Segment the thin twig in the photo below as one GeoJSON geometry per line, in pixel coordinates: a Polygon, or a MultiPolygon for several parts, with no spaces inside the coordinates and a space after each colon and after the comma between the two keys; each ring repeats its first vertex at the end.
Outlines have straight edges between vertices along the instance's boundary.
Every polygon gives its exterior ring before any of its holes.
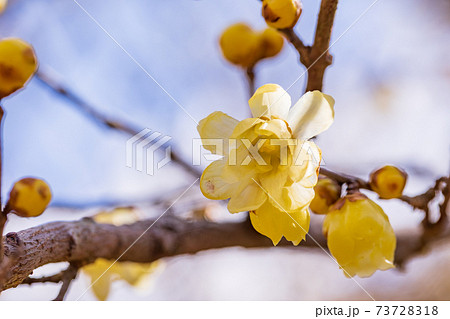
{"type": "MultiPolygon", "coordinates": [[[[435,182],[434,186],[423,193],[415,196],[410,196],[404,195],[398,198],[400,200],[408,204],[414,208],[419,209],[425,212],[425,218],[424,220],[425,224],[430,225],[429,218],[429,204],[441,191],[446,197],[449,181],[449,177],[440,177],[435,182]],[[446,183],[446,187],[443,191],[442,186],[446,183]]],[[[369,182],[357,177],[345,174],[338,173],[324,168],[321,168],[319,173],[330,178],[341,184],[346,184],[349,190],[360,189],[373,190],[370,185],[369,182]]],[[[446,218],[443,213],[444,210],[441,205],[441,214],[442,218],[446,218]]]]}
{"type": "MultiPolygon", "coordinates": [[[[118,119],[112,119],[98,111],[97,108],[87,102],[72,90],[62,84],[48,73],[44,72],[40,68],[36,74],[36,78],[49,88],[71,102],[81,111],[87,115],[90,119],[103,126],[120,131],[132,136],[137,135],[140,131],[135,126],[118,119]]],[[[174,151],[172,146],[171,155],[171,160],[191,174],[196,177],[200,176],[202,173],[191,164],[187,162],[179,155],[174,151]]]]}
{"type": "Polygon", "coordinates": [[[295,48],[300,55],[300,62],[307,68],[308,78],[306,87],[306,91],[322,90],[325,70],[332,62],[332,57],[328,50],[330,43],[332,29],[337,8],[338,0],[322,0],[317,22],[314,42],[312,46],[306,46],[293,29],[279,29],[279,30],[295,48]]]}
{"type": "Polygon", "coordinates": [[[306,46],[300,38],[295,32],[292,28],[288,29],[279,29],[279,30],[295,48],[299,54],[300,56],[300,61],[305,67],[309,67],[311,63],[310,58],[311,51],[311,47],[310,46],[306,46]]]}
{"type": "Polygon", "coordinates": [[[61,288],[57,296],[54,300],[55,301],[63,301],[72,281],[76,278],[78,273],[79,267],[74,264],[71,263],[67,269],[62,274],[62,279],[61,277],[62,284],[61,288]]]}
{"type": "Polygon", "coordinates": [[[332,56],[327,52],[330,44],[331,34],[338,3],[338,0],[322,0],[317,23],[314,42],[311,49],[310,57],[310,61],[316,61],[308,70],[308,83],[307,81],[306,91],[322,90],[324,74],[326,69],[332,62],[332,56]],[[322,53],[326,52],[326,54],[322,53]]]}
{"type": "Polygon", "coordinates": [[[37,278],[29,277],[24,280],[21,284],[31,285],[37,283],[60,283],[62,280],[63,274],[64,272],[63,271],[54,275],[41,277],[37,278]]]}
{"type": "Polygon", "coordinates": [[[251,98],[255,92],[255,76],[254,67],[252,66],[250,67],[249,67],[245,70],[246,72],[246,77],[248,84],[249,94],[249,98],[251,98]]]}

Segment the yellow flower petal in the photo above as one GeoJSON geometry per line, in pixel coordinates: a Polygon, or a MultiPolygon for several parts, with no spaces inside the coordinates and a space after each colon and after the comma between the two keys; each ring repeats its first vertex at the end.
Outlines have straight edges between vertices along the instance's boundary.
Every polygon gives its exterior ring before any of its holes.
{"type": "Polygon", "coordinates": [[[197,128],[201,138],[205,140],[204,148],[212,152],[213,154],[222,155],[226,154],[228,150],[228,139],[232,133],[238,123],[239,122],[235,119],[222,112],[217,111],[211,114],[207,117],[199,122],[199,124],[197,128]],[[216,140],[220,138],[220,143],[223,145],[222,152],[213,145],[207,145],[212,143],[206,140],[216,140]]]}
{"type": "Polygon", "coordinates": [[[201,177],[200,182],[200,188],[204,196],[210,199],[221,200],[230,198],[232,194],[236,187],[236,184],[230,183],[222,177],[224,168],[227,164],[227,158],[215,161],[208,166],[204,171],[201,177]]]}
{"type": "Polygon", "coordinates": [[[227,208],[231,213],[235,213],[247,211],[254,210],[258,208],[266,201],[267,197],[265,191],[252,179],[244,180],[235,190],[229,201],[227,208]]]}
{"type": "Polygon", "coordinates": [[[112,262],[104,259],[99,258],[94,263],[87,265],[82,268],[83,272],[90,277],[91,281],[91,288],[93,292],[97,299],[103,301],[107,300],[110,290],[111,283],[113,279],[112,276],[114,275],[113,270],[112,262]],[[111,267],[110,269],[108,270],[109,267],[111,267]]]}
{"type": "Polygon", "coordinates": [[[366,277],[370,276],[377,270],[385,270],[393,267],[393,263],[396,244],[396,238],[387,216],[379,206],[364,195],[360,193],[354,193],[338,200],[329,210],[325,218],[323,226],[323,232],[327,236],[328,246],[332,255],[343,269],[345,274],[350,277],[357,275],[361,277],[366,277]]]}
{"type": "MultiPolygon", "coordinates": [[[[248,118],[239,122],[235,127],[230,137],[231,138],[237,139],[242,138],[252,138],[249,136],[248,135],[252,128],[256,127],[255,126],[265,122],[267,121],[257,118],[248,118]]],[[[254,133],[250,135],[256,135],[256,133],[252,132],[254,133]]]]}
{"type": "Polygon", "coordinates": [[[331,96],[324,94],[319,91],[311,91],[313,92],[308,92],[302,96],[298,102],[290,109],[287,120],[293,132],[293,136],[298,139],[306,140],[319,134],[329,128],[333,122],[334,118],[334,100],[331,96]]]}
{"type": "Polygon", "coordinates": [[[250,217],[253,227],[260,233],[270,238],[275,246],[277,245],[283,236],[289,241],[291,241],[294,245],[298,245],[305,237],[309,229],[310,217],[309,213],[307,209],[287,213],[284,211],[280,211],[268,202],[267,202],[254,212],[250,212],[250,217]]]}
{"type": "Polygon", "coordinates": [[[288,93],[280,86],[276,84],[266,84],[259,88],[251,98],[250,97],[249,103],[253,116],[257,118],[262,117],[272,118],[273,117],[277,118],[286,119],[291,105],[291,99],[288,93]]]}

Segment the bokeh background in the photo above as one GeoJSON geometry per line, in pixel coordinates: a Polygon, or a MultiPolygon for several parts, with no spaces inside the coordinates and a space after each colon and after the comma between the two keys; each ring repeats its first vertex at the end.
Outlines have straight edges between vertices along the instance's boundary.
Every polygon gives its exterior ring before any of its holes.
{"type": "MultiPolygon", "coordinates": [[[[331,169],[366,176],[374,168],[389,163],[405,168],[410,174],[406,194],[417,194],[432,185],[435,178],[448,173],[450,158],[450,0],[379,0],[364,16],[359,17],[374,1],[348,0],[339,3],[332,36],[334,64],[327,70],[324,91],[336,99],[336,123],[316,141],[323,151],[325,165],[331,169]]],[[[11,218],[6,231],[15,231],[51,220],[70,220],[93,214],[111,205],[138,205],[145,216],[160,216],[162,209],[148,206],[150,200],[173,196],[193,182],[194,178],[174,165],[165,166],[153,176],[126,167],[125,156],[126,135],[100,127],[36,79],[32,79],[24,91],[5,99],[3,197],[8,193],[13,182],[24,176],[38,176],[48,181],[54,193],[52,208],[41,217],[31,220],[11,218]]],[[[219,109],[241,120],[248,115],[247,88],[243,72],[227,63],[221,56],[217,40],[223,29],[235,22],[246,22],[258,30],[266,27],[260,12],[261,3],[256,0],[174,0],[170,1],[118,0],[79,0],[80,4],[197,121],[219,109]]],[[[173,147],[190,162],[192,138],[198,138],[195,122],[72,0],[11,0],[8,8],[0,17],[0,37],[14,36],[22,38],[34,45],[42,70],[51,73],[105,114],[133,123],[138,128],[149,128],[172,137],[173,147]]],[[[115,282],[109,300],[267,300],[369,299],[353,280],[346,279],[334,262],[319,249],[297,250],[282,248],[252,249],[231,248],[171,258],[139,289],[132,289],[123,282],[115,282]]],[[[450,299],[450,246],[442,242],[431,254],[410,261],[403,272],[395,271],[379,272],[367,279],[356,280],[377,299],[450,299]]],[[[274,82],[288,88],[305,72],[304,67],[299,65],[296,51],[286,42],[283,51],[275,58],[261,62],[256,69],[256,85],[274,82]]],[[[380,202],[397,231],[418,225],[422,215],[393,200],[380,202]]],[[[58,286],[49,284],[13,289],[2,293],[0,300],[49,300],[57,294],[58,286]]],[[[307,44],[312,41],[320,0],[303,0],[304,10],[296,29],[307,44]]],[[[66,299],[76,300],[89,285],[87,278],[81,274],[72,287],[66,299]]],[[[305,83],[304,75],[288,90],[294,101],[302,95],[305,83]]],[[[183,200],[175,205],[175,212],[184,213],[192,209],[192,202],[183,200]]],[[[215,217],[236,220],[241,217],[229,215],[220,205],[215,207],[215,217]]],[[[36,271],[36,275],[49,273],[65,265],[50,265],[36,271]]],[[[195,186],[189,197],[204,202],[195,186]]],[[[90,300],[95,298],[89,291],[80,299],[90,300]]]]}

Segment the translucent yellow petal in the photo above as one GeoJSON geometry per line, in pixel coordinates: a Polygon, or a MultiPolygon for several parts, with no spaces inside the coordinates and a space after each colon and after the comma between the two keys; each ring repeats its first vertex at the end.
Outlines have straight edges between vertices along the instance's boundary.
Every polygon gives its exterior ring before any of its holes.
{"type": "Polygon", "coordinates": [[[344,270],[347,276],[351,277],[355,275],[362,277],[366,277],[370,276],[377,270],[385,270],[393,267],[393,263],[396,244],[396,238],[393,230],[386,215],[378,205],[362,194],[358,193],[354,193],[339,200],[331,207],[326,216],[324,221],[323,230],[327,237],[330,251],[340,265],[344,270]]]}
{"type": "Polygon", "coordinates": [[[319,91],[311,91],[313,92],[308,92],[302,96],[298,102],[290,109],[287,120],[293,132],[294,137],[303,140],[305,140],[317,135],[329,128],[333,122],[334,118],[334,100],[331,96],[324,94],[319,91]]]}
{"type": "Polygon", "coordinates": [[[252,113],[254,117],[265,117],[269,118],[274,117],[284,119],[287,117],[291,103],[291,99],[288,93],[280,86],[276,84],[266,84],[259,88],[251,98],[250,97],[249,103],[252,113]]]}
{"type": "Polygon", "coordinates": [[[120,279],[124,280],[129,284],[133,286],[138,286],[142,280],[144,278],[152,273],[158,266],[158,262],[151,263],[145,264],[130,262],[121,262],[116,272],[120,278],[120,279]]]}
{"type": "Polygon", "coordinates": [[[104,259],[97,259],[94,263],[84,266],[82,269],[83,272],[90,277],[91,281],[91,288],[93,292],[98,299],[103,301],[107,299],[109,294],[111,284],[113,280],[115,265],[112,266],[112,262],[104,259]]]}
{"type": "Polygon", "coordinates": [[[224,167],[227,166],[227,158],[215,161],[208,166],[204,171],[201,177],[200,182],[200,188],[204,196],[210,199],[218,200],[222,200],[230,198],[232,194],[236,187],[236,185],[228,181],[223,177],[224,167]]]}
{"type": "Polygon", "coordinates": [[[321,159],[321,151],[314,142],[308,141],[300,141],[297,145],[294,150],[293,159],[293,163],[291,167],[290,178],[295,182],[299,182],[305,187],[313,187],[317,182],[318,170],[320,165],[321,159]]]}
{"type": "Polygon", "coordinates": [[[250,218],[253,226],[258,232],[271,239],[274,245],[277,245],[283,236],[289,241],[291,241],[294,245],[298,245],[305,237],[309,229],[310,217],[308,210],[300,210],[293,212],[286,213],[285,211],[280,211],[268,202],[267,202],[255,211],[250,213],[250,218]]]}
{"type": "Polygon", "coordinates": [[[283,120],[279,119],[272,119],[272,120],[262,123],[259,125],[255,127],[255,132],[259,135],[280,139],[286,139],[291,138],[291,134],[288,129],[287,123],[283,120]]]}
{"type": "Polygon", "coordinates": [[[239,122],[235,127],[230,137],[231,138],[237,139],[242,138],[244,137],[249,139],[250,137],[246,133],[257,125],[258,125],[267,121],[257,118],[248,118],[239,122]]]}
{"type": "Polygon", "coordinates": [[[305,208],[310,204],[314,197],[314,189],[311,187],[304,187],[299,183],[295,183],[291,185],[284,187],[282,196],[283,198],[283,203],[289,212],[291,210],[296,210],[300,209],[305,208]]]}
{"type": "Polygon", "coordinates": [[[265,202],[267,198],[266,194],[262,188],[252,179],[246,180],[239,185],[235,190],[229,201],[227,208],[231,213],[235,213],[254,210],[260,207],[265,202]]]}
{"type": "Polygon", "coordinates": [[[213,145],[208,145],[213,143],[205,141],[204,148],[210,151],[215,154],[222,155],[226,154],[228,147],[228,139],[232,133],[238,122],[237,120],[220,111],[217,111],[212,113],[208,116],[200,121],[197,129],[202,139],[207,140],[215,140],[219,139],[223,146],[222,148],[223,150],[222,152],[213,145]]]}
{"type": "Polygon", "coordinates": [[[32,76],[37,69],[37,60],[33,49],[31,45],[17,38],[8,38],[0,41],[0,99],[13,93],[23,87],[32,76]]]}

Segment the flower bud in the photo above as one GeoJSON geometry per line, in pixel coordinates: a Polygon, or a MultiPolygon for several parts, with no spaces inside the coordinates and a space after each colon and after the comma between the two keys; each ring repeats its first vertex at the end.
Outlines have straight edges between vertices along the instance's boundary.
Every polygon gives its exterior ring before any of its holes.
{"type": "Polygon", "coordinates": [[[274,28],[281,29],[291,28],[295,26],[301,14],[302,10],[302,6],[300,0],[263,0],[262,14],[268,25],[274,28]]]}
{"type": "Polygon", "coordinates": [[[23,87],[37,69],[37,60],[32,47],[28,43],[16,38],[8,38],[0,41],[0,99],[9,95],[23,87]]]}
{"type": "Polygon", "coordinates": [[[284,43],[284,39],[276,29],[270,28],[266,28],[260,35],[260,46],[262,49],[262,58],[267,58],[272,57],[276,55],[280,52],[282,48],[284,43]]]}
{"type": "Polygon", "coordinates": [[[7,0],[0,0],[0,15],[5,9],[7,4],[7,0]]]}
{"type": "Polygon", "coordinates": [[[319,176],[319,180],[314,188],[315,196],[310,205],[311,211],[317,214],[326,214],[328,211],[330,206],[334,204],[340,197],[341,192],[341,188],[339,184],[335,181],[327,177],[319,176]]]}
{"type": "Polygon", "coordinates": [[[283,37],[275,29],[269,28],[261,32],[257,32],[253,30],[247,25],[240,23],[231,26],[224,31],[220,39],[220,45],[224,56],[229,62],[247,68],[252,67],[261,59],[272,57],[279,53],[283,47],[284,41],[283,37]]]}
{"type": "Polygon", "coordinates": [[[387,216],[383,211],[381,207],[361,193],[357,192],[346,196],[338,200],[330,209],[324,220],[323,229],[324,236],[327,236],[328,248],[344,272],[346,276],[351,277],[357,275],[361,277],[369,277],[377,270],[386,270],[394,267],[393,263],[396,244],[396,238],[387,216]]]}
{"type": "Polygon", "coordinates": [[[253,66],[259,58],[260,54],[258,49],[259,43],[259,36],[248,26],[239,22],[227,28],[223,33],[220,39],[220,47],[225,58],[231,63],[245,67],[253,66]]]}
{"type": "Polygon", "coordinates": [[[42,214],[50,201],[52,196],[50,188],[46,182],[40,179],[32,178],[24,178],[15,183],[9,195],[9,200],[5,209],[7,212],[11,212],[22,217],[35,217],[42,214]]]}
{"type": "Polygon", "coordinates": [[[407,178],[407,174],[402,170],[394,166],[387,165],[371,173],[370,178],[370,185],[373,191],[375,191],[381,198],[385,199],[398,198],[402,196],[403,190],[406,184],[407,178]]]}

